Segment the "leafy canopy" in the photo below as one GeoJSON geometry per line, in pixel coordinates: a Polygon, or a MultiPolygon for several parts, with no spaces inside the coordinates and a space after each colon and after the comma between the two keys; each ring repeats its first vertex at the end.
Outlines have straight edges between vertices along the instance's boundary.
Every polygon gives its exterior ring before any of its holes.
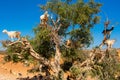
{"type": "MultiPolygon", "coordinates": [[[[60,29],[65,29],[63,30],[65,31],[61,33],[65,35],[66,35],[72,40],[76,42],[77,40],[78,44],[84,44],[88,46],[89,46],[92,40],[92,36],[91,35],[90,30],[93,26],[99,22],[100,17],[96,15],[100,12],[100,10],[101,4],[96,2],[93,1],[95,0],[90,0],[87,2],[83,0],[79,0],[75,1],[71,0],[49,0],[46,5],[39,6],[44,10],[47,10],[51,12],[52,13],[56,14],[60,17],[60,21],[62,24],[62,28],[60,29]]],[[[62,30],[60,30],[62,31],[64,31],[62,30]]]]}

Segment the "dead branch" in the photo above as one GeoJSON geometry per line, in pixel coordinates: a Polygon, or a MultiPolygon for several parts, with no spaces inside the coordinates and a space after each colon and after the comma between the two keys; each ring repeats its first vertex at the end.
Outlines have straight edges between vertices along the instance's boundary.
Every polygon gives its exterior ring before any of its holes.
{"type": "Polygon", "coordinates": [[[56,26],[56,22],[52,19],[51,19],[55,29],[56,26]]]}
{"type": "Polygon", "coordinates": [[[19,41],[12,42],[7,45],[8,46],[10,46],[15,44],[20,43],[23,45],[25,44],[23,42],[18,40],[19,41]]]}
{"type": "Polygon", "coordinates": [[[58,17],[57,21],[56,19],[56,24],[60,21],[60,17],[58,17]]]}
{"type": "Polygon", "coordinates": [[[42,57],[35,51],[33,49],[31,45],[27,39],[26,38],[22,38],[22,40],[21,41],[17,41],[9,43],[8,46],[11,46],[15,44],[21,43],[23,45],[23,49],[24,49],[28,48],[29,50],[30,55],[41,62],[42,64],[47,65],[51,63],[46,59],[42,57]]]}
{"type": "Polygon", "coordinates": [[[57,31],[59,31],[62,25],[63,24],[60,24],[57,29],[57,31]]]}

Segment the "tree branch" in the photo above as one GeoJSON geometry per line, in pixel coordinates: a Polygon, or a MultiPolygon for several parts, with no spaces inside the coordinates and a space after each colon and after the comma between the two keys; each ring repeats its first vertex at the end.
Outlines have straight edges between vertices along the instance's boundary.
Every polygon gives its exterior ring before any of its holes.
{"type": "Polygon", "coordinates": [[[16,42],[12,42],[7,45],[8,46],[15,45],[13,44],[21,43],[23,45],[25,44],[21,41],[14,41],[16,42]]]}
{"type": "Polygon", "coordinates": [[[27,39],[26,38],[22,38],[21,41],[17,41],[9,43],[8,46],[11,46],[15,44],[21,43],[23,45],[23,49],[27,49],[25,48],[29,49],[29,52],[31,56],[38,60],[42,63],[48,65],[50,62],[46,59],[42,57],[36,52],[34,51],[31,45],[27,39]]]}

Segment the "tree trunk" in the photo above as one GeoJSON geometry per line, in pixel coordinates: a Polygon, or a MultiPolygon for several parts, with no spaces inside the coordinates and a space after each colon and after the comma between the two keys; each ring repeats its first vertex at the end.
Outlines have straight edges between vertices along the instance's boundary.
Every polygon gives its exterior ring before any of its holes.
{"type": "Polygon", "coordinates": [[[55,61],[54,61],[56,72],[55,74],[57,74],[54,76],[58,77],[58,75],[61,69],[60,66],[60,61],[61,55],[60,48],[58,44],[56,44],[55,48],[56,46],[56,48],[55,61]]]}
{"type": "Polygon", "coordinates": [[[56,43],[55,48],[56,48],[55,59],[54,63],[53,64],[49,61],[46,59],[42,57],[37,53],[35,52],[29,42],[28,42],[27,46],[29,46],[29,48],[31,56],[32,56],[36,59],[38,60],[43,64],[49,66],[49,67],[55,74],[54,75],[58,78],[59,71],[61,70],[60,65],[61,54],[60,50],[59,43],[56,43]]]}

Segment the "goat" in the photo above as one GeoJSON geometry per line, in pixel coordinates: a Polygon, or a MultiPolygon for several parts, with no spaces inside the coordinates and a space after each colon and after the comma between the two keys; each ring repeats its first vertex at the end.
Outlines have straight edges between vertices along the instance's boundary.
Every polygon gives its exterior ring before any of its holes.
{"type": "Polygon", "coordinates": [[[19,40],[20,40],[20,36],[21,32],[15,31],[7,31],[5,28],[2,32],[7,34],[11,39],[13,42],[15,37],[16,38],[19,40]]]}
{"type": "Polygon", "coordinates": [[[41,24],[46,24],[48,20],[49,15],[47,10],[43,15],[40,16],[41,24]]]}
{"type": "Polygon", "coordinates": [[[100,44],[99,48],[100,46],[100,50],[101,49],[103,45],[107,45],[108,50],[109,48],[113,48],[112,47],[115,42],[114,38],[113,40],[106,39],[108,40],[106,40],[100,44]]]}
{"type": "Polygon", "coordinates": [[[113,40],[109,40],[109,39],[105,41],[104,44],[106,44],[108,48],[112,48],[112,47],[115,42],[114,38],[113,40]]]}
{"type": "Polygon", "coordinates": [[[72,44],[72,42],[69,38],[66,42],[67,47],[68,46],[71,46],[72,44]]]}
{"type": "Polygon", "coordinates": [[[69,48],[76,48],[80,47],[78,48],[82,47],[81,48],[86,46],[84,44],[80,44],[76,41],[75,41],[68,39],[66,42],[66,46],[69,48]]]}
{"type": "Polygon", "coordinates": [[[102,30],[104,31],[102,32],[104,35],[104,37],[105,35],[108,40],[110,37],[110,33],[111,35],[112,30],[114,30],[114,26],[113,25],[111,29],[102,30]]]}

